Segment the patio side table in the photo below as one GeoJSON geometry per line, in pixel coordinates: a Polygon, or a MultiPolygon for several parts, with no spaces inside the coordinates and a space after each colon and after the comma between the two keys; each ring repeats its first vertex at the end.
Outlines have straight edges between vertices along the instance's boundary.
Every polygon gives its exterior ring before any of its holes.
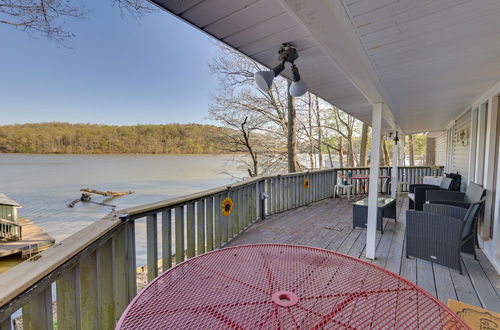
{"type": "Polygon", "coordinates": [[[466,325],[450,310],[436,299],[412,283],[376,265],[328,250],[302,246],[278,244],[240,245],[216,250],[190,259],[165,272],[146,286],[131,302],[117,324],[117,329],[297,329],[328,329],[337,328],[360,329],[376,328],[393,329],[467,329],[466,325]]]}
{"type": "MultiPolygon", "coordinates": [[[[396,212],[396,199],[388,197],[379,197],[377,205],[377,228],[383,235],[383,217],[391,218],[397,221],[396,212]]],[[[354,203],[353,204],[353,228],[358,227],[367,228],[368,208],[368,197],[354,203]]]]}

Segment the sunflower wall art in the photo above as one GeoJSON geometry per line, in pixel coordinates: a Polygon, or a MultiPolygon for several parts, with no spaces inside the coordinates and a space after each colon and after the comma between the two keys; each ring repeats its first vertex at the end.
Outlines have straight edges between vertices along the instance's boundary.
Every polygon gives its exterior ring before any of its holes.
{"type": "Polygon", "coordinates": [[[303,185],[304,189],[309,189],[310,185],[310,183],[309,179],[305,178],[307,179],[304,179],[303,185]]]}
{"type": "Polygon", "coordinates": [[[229,216],[231,213],[233,209],[233,202],[231,198],[228,197],[224,199],[221,204],[222,214],[225,216],[229,216]]]}

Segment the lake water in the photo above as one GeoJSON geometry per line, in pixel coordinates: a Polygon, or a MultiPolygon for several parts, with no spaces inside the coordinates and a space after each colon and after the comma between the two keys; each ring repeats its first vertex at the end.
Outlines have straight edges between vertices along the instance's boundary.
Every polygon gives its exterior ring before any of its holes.
{"type": "MultiPolygon", "coordinates": [[[[234,182],[245,175],[230,155],[44,155],[0,154],[0,191],[24,206],[19,211],[20,216],[29,218],[58,241],[60,241],[102,217],[111,211],[110,207],[80,202],[73,208],[68,208],[67,204],[81,196],[80,188],[90,188],[99,190],[124,191],[132,190],[136,193],[106,201],[105,197],[92,197],[96,201],[101,201],[116,205],[120,209],[184,195],[234,182]]],[[[138,237],[138,264],[144,263],[143,245],[138,237]]],[[[143,229],[140,224],[136,234],[143,237],[143,229]]]]}

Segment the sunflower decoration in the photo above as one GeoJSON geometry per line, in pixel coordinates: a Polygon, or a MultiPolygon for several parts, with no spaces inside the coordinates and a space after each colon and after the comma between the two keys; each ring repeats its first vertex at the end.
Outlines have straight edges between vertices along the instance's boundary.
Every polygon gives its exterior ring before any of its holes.
{"type": "Polygon", "coordinates": [[[233,201],[231,200],[232,199],[228,197],[224,199],[221,204],[222,214],[225,216],[229,216],[231,213],[233,209],[233,201]]]}
{"type": "Polygon", "coordinates": [[[304,179],[303,185],[304,189],[308,189],[310,187],[310,183],[309,179],[305,178],[307,179],[304,179]]]}

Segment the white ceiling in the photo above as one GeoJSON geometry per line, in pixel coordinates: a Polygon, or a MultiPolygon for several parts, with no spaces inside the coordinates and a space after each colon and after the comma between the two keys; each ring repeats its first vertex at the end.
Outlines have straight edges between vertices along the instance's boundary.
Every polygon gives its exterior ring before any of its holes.
{"type": "Polygon", "coordinates": [[[478,97],[500,79],[500,0],[289,0],[153,0],[161,7],[263,64],[271,67],[277,64],[277,51],[281,43],[289,42],[298,47],[300,56],[296,63],[311,91],[362,120],[371,123],[371,104],[381,98],[388,104],[397,123],[405,132],[432,131],[441,130],[478,97]],[[343,24],[343,15],[348,24],[343,24]]]}
{"type": "Polygon", "coordinates": [[[391,102],[393,113],[398,124],[406,131],[429,131],[441,129],[471,104],[484,92],[500,80],[500,0],[343,0],[365,50],[368,55],[391,102]]]}

